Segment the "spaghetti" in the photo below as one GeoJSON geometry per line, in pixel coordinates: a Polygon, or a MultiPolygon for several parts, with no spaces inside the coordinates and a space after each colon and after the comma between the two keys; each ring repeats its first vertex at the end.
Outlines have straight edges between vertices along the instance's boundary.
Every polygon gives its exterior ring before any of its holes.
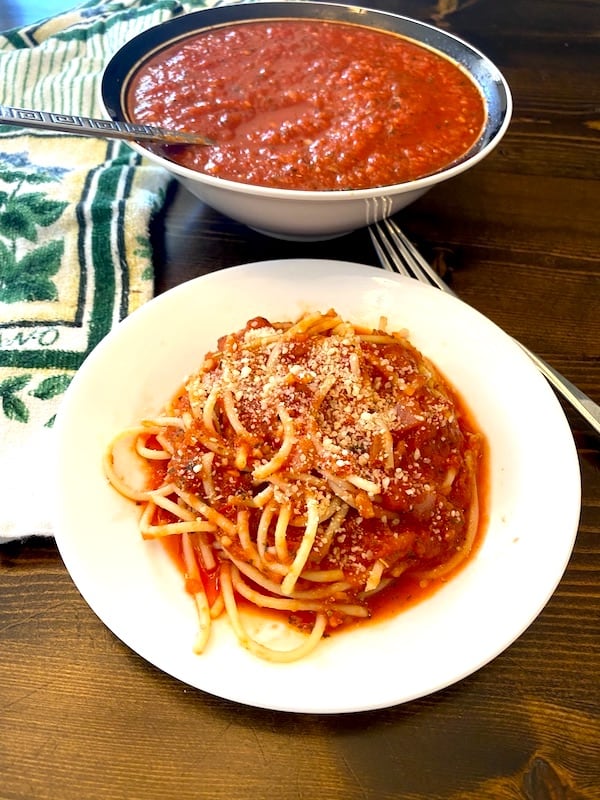
{"type": "Polygon", "coordinates": [[[335,311],[308,313],[295,322],[273,323],[257,316],[240,331],[224,336],[161,414],[119,434],[109,447],[103,464],[109,481],[121,494],[141,505],[140,528],[142,537],[176,542],[188,590],[194,598],[200,623],[196,652],[205,650],[214,618],[225,612],[241,644],[260,657],[275,661],[295,661],[313,650],[324,635],[370,617],[372,598],[408,575],[422,582],[443,580],[466,560],[473,548],[479,525],[478,477],[483,453],[483,438],[469,423],[454,392],[433,365],[410,343],[405,332],[388,333],[383,319],[376,331],[345,323],[335,311]],[[306,634],[299,646],[283,651],[268,647],[250,635],[239,612],[241,602],[285,614],[290,624],[306,634]],[[130,463],[122,463],[119,452],[131,443],[144,467],[142,483],[137,483],[130,463]]]}

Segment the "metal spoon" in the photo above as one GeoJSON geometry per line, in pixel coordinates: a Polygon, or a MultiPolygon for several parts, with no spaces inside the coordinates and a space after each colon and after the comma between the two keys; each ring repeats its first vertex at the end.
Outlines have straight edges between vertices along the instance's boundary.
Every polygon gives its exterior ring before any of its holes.
{"type": "Polygon", "coordinates": [[[149,141],[167,144],[181,144],[214,145],[214,141],[202,134],[170,130],[158,127],[65,114],[0,105],[0,124],[12,125],[100,138],[121,139],[132,141],[149,141]]]}

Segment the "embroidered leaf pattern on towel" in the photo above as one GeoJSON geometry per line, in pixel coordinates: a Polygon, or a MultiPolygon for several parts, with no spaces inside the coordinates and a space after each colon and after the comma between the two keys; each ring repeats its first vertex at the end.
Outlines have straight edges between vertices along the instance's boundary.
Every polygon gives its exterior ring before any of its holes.
{"type": "Polygon", "coordinates": [[[0,396],[2,404],[2,409],[6,417],[21,422],[27,422],[29,418],[29,412],[23,400],[17,396],[17,392],[21,391],[30,380],[31,375],[22,375],[9,378],[0,383],[0,396]]]}
{"type": "MultiPolygon", "coordinates": [[[[63,374],[44,379],[40,382],[38,386],[30,391],[29,395],[41,400],[49,400],[58,396],[65,392],[73,378],[73,374],[63,374]]],[[[45,423],[45,428],[52,428],[57,414],[53,414],[45,423]]]]}
{"type": "MultiPolygon", "coordinates": [[[[35,377],[29,373],[24,375],[13,376],[0,382],[0,395],[2,411],[5,417],[16,422],[27,423],[30,418],[30,412],[24,399],[18,396],[35,377]]],[[[48,400],[64,393],[72,379],[73,375],[64,373],[42,379],[39,383],[27,392],[28,396],[41,400],[48,400]]],[[[46,423],[46,427],[51,427],[54,421],[55,414],[46,423]]]]}
{"type": "Polygon", "coordinates": [[[42,380],[37,387],[28,393],[32,396],[44,400],[52,398],[64,392],[72,379],[72,375],[62,374],[42,380]]]}
{"type": "Polygon", "coordinates": [[[26,154],[19,153],[11,155],[4,154],[0,168],[0,182],[11,187],[11,191],[0,191],[0,302],[13,303],[24,301],[41,301],[56,300],[57,290],[51,278],[59,271],[65,243],[59,239],[49,241],[28,250],[24,256],[19,257],[18,252],[19,239],[32,243],[38,242],[39,228],[47,228],[58,220],[67,206],[68,202],[50,199],[42,192],[28,191],[32,184],[38,185],[60,180],[66,170],[59,167],[44,168],[36,166],[36,171],[31,171],[32,166],[26,154]]]}

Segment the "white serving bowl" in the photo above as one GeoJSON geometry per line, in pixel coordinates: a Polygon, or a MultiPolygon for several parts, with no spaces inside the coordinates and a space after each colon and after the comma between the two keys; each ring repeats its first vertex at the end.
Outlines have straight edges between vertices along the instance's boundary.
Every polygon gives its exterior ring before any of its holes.
{"type": "Polygon", "coordinates": [[[440,52],[456,62],[471,75],[479,88],[486,104],[487,120],[480,138],[464,157],[438,172],[412,181],[380,187],[354,190],[309,191],[272,188],[242,183],[211,176],[182,166],[138,144],[132,144],[133,148],[174,175],[187,189],[214,209],[255,229],[276,237],[294,239],[319,239],[341,235],[391,215],[414,201],[435,185],[447,180],[472,167],[488,155],[503,137],[511,118],[512,100],[506,80],[492,62],[476,49],[451,34],[424,23],[402,16],[355,6],[298,0],[282,2],[261,2],[217,7],[176,17],[145,31],[125,44],[111,59],[104,72],[101,88],[102,101],[110,117],[119,121],[129,120],[126,105],[128,88],[135,73],[149,58],[176,41],[215,26],[251,20],[283,18],[302,18],[349,22],[400,34],[440,52]]]}

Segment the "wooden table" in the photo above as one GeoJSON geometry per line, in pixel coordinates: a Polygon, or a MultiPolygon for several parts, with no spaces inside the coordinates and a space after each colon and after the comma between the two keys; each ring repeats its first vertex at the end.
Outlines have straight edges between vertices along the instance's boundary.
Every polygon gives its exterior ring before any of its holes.
{"type": "MultiPolygon", "coordinates": [[[[188,687],[148,665],[107,630],[76,592],[52,540],[18,542],[0,547],[0,800],[55,800],[243,798],[378,800],[591,800],[600,798],[599,598],[600,438],[566,407],[579,454],[583,486],[581,522],[573,555],[560,585],[536,621],[510,648],[477,673],[433,696],[386,710],[339,716],[294,715],[239,706],[188,687]]],[[[600,402],[600,92],[599,5],[588,0],[444,0],[372,0],[371,5],[442,25],[480,48],[500,66],[514,90],[514,121],[499,148],[474,170],[434,190],[397,217],[427,257],[446,266],[453,286],[462,297],[547,360],[600,402]]],[[[172,196],[164,221],[154,232],[158,292],[189,278],[243,262],[282,257],[322,257],[377,263],[365,230],[329,242],[299,245],[267,238],[223,217],[181,191],[172,196]]],[[[35,3],[1,0],[0,28],[66,8],[65,0],[35,3]]],[[[560,486],[548,486],[548,502],[560,502],[560,486]]]]}

